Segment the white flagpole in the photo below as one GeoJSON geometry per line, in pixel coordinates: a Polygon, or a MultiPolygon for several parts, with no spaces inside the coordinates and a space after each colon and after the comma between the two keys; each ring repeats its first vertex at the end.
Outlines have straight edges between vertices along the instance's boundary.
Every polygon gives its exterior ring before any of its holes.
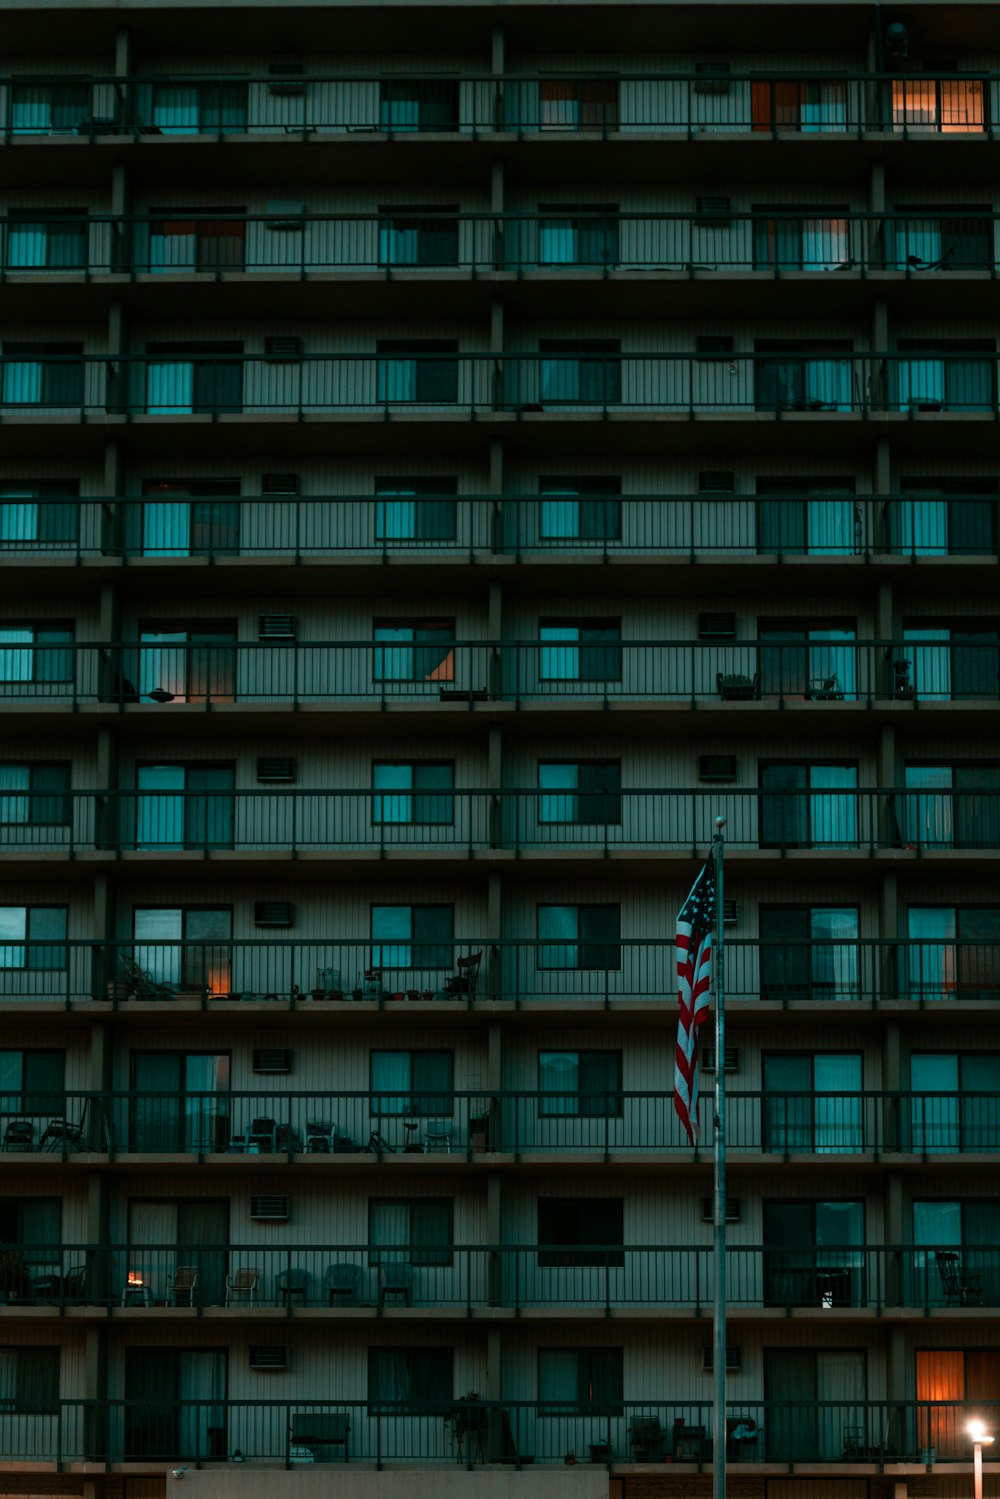
{"type": "Polygon", "coordinates": [[[724,961],[723,922],[724,902],[724,816],[715,818],[713,848],[715,860],[716,902],[711,973],[714,1008],[715,1069],[714,1078],[714,1339],[713,1363],[714,1381],[713,1416],[713,1499],[726,1499],[726,1348],[727,1344],[726,1225],[725,1076],[724,961]]]}

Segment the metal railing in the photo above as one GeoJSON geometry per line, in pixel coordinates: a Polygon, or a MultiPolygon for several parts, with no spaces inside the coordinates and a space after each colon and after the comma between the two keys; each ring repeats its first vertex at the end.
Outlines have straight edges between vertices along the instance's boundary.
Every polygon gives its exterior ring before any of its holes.
{"type": "Polygon", "coordinates": [[[170,567],[183,557],[372,558],[497,555],[597,558],[620,556],[761,555],[831,559],[887,555],[927,558],[1000,555],[997,494],[908,495],[601,494],[576,496],[533,494],[475,495],[199,495],[180,492],[142,497],[53,496],[33,493],[29,482],[21,492],[0,493],[0,561],[29,556],[165,560],[170,567]]]}
{"type": "Polygon", "coordinates": [[[592,793],[516,788],[443,790],[427,793],[332,789],[88,790],[4,795],[0,808],[8,814],[0,825],[0,850],[86,851],[164,853],[368,852],[373,855],[450,852],[463,856],[499,851],[624,852],[634,848],[693,853],[702,844],[715,813],[728,817],[727,842],[732,849],[830,852],[1000,850],[1000,790],[950,791],[858,788],[856,768],[820,766],[785,789],[634,788],[592,793]]]}
{"type": "Polygon", "coordinates": [[[641,137],[658,131],[695,137],[722,134],[861,136],[868,132],[901,137],[987,135],[997,114],[998,75],[983,70],[935,74],[873,73],[860,69],[737,71],[709,74],[678,70],[641,73],[585,70],[532,74],[437,75],[418,69],[413,73],[362,75],[313,73],[294,78],[177,73],[146,78],[105,75],[10,76],[0,81],[7,94],[3,136],[8,143],[42,135],[94,140],[127,137],[146,143],[155,138],[253,136],[307,139],[323,135],[378,134],[390,139],[417,136],[523,134],[641,137]]]}
{"type": "MultiPolygon", "coordinates": [[[[231,1462],[281,1464],[288,1468],[312,1462],[453,1465],[563,1463],[566,1452],[607,1464],[669,1460],[698,1469],[712,1461],[712,1403],[682,1396],[635,1401],[610,1388],[602,1398],[490,1402],[468,1395],[422,1393],[407,1400],[372,1395],[368,1400],[182,1398],[87,1400],[38,1399],[33,1407],[22,1401],[2,1417],[5,1458],[56,1464],[85,1461],[104,1465],[127,1462],[210,1464],[231,1462]]],[[[842,1400],[765,1400],[749,1394],[727,1404],[727,1457],[733,1463],[836,1463],[880,1469],[899,1463],[970,1465],[969,1420],[974,1414],[993,1430],[1000,1415],[1000,1403],[993,1401],[869,1400],[860,1395],[842,1400]]],[[[484,1383],[485,1359],[473,1378],[484,1383]]],[[[859,1391],[864,1389],[863,1366],[859,1365],[859,1391]]]]}
{"type": "Polygon", "coordinates": [[[7,703],[101,703],[121,709],[140,707],[169,717],[174,706],[272,702],[281,704],[346,702],[380,706],[406,700],[424,705],[581,700],[591,705],[635,701],[714,702],[771,705],[809,701],[834,714],[852,703],[890,701],[924,705],[962,701],[996,701],[1000,695],[1000,641],[955,627],[953,639],[929,625],[905,639],[873,641],[851,639],[847,630],[818,632],[811,640],[738,640],[726,636],[701,640],[630,640],[603,628],[589,638],[583,621],[576,640],[564,630],[557,638],[526,640],[412,639],[236,641],[220,629],[202,641],[75,643],[68,628],[44,638],[42,628],[6,626],[0,646],[0,701],[7,703]]]}
{"type": "Polygon", "coordinates": [[[998,355],[988,350],[944,353],[932,350],[860,352],[842,351],[682,353],[588,350],[583,338],[578,349],[499,353],[411,350],[350,354],[288,351],[277,355],[233,353],[48,354],[43,343],[0,358],[0,417],[8,421],[40,413],[82,419],[94,416],[186,418],[293,414],[301,418],[345,413],[372,416],[499,414],[522,419],[531,414],[559,417],[575,411],[694,415],[770,414],[774,419],[898,415],[913,419],[929,414],[958,413],[997,417],[998,355]]]}
{"type": "Polygon", "coordinates": [[[129,214],[45,215],[45,211],[16,210],[0,227],[0,276],[17,281],[24,276],[207,275],[220,279],[243,273],[309,276],[330,271],[370,272],[386,278],[413,273],[568,273],[669,272],[693,275],[734,272],[781,278],[794,273],[902,273],[907,277],[975,272],[997,275],[997,214],[984,211],[903,213],[819,208],[796,214],[787,208],[705,212],[550,209],[543,212],[472,212],[430,207],[419,212],[317,212],[222,215],[207,208],[179,218],[152,210],[129,214]]]}
{"type": "MultiPolygon", "coordinates": [[[[271,1164],[311,1156],[335,1158],[369,1154],[406,1171],[411,1155],[433,1153],[442,1167],[506,1156],[514,1160],[575,1155],[611,1159],[627,1154],[670,1152],[690,1156],[690,1145],[673,1109],[673,1094],[610,1089],[596,1094],[443,1089],[435,1094],[292,1090],[262,1086],[251,1092],[69,1092],[50,1097],[6,1096],[0,1119],[5,1135],[12,1120],[21,1126],[4,1148],[21,1154],[54,1153],[86,1162],[87,1154],[249,1158],[271,1164]]],[[[729,1146],[750,1156],[849,1158],[897,1153],[923,1158],[1000,1153],[1000,1093],[802,1092],[728,1091],[729,1146]]]]}
{"type": "MultiPolygon", "coordinates": [[[[103,1306],[110,1308],[228,1308],[237,1313],[277,1307],[290,1313],[333,1308],[382,1310],[432,1307],[467,1313],[492,1307],[511,1309],[680,1309],[699,1316],[713,1303],[714,1259],[711,1247],[686,1244],[520,1245],[325,1243],[299,1240],[279,1245],[171,1242],[24,1244],[7,1248],[0,1263],[0,1302],[9,1308],[103,1306]]],[[[1000,1248],[942,1248],[940,1265],[934,1247],[835,1245],[821,1248],[730,1244],[727,1250],[727,1297],[730,1307],[744,1309],[853,1309],[877,1313],[896,1307],[935,1310],[968,1305],[1000,1308],[1000,1248]]]]}

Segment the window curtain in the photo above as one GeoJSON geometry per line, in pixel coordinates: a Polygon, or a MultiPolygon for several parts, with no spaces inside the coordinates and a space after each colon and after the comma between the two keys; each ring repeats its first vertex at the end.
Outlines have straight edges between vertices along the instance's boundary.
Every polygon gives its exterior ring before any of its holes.
{"type": "Polygon", "coordinates": [[[821,846],[843,848],[858,847],[857,811],[857,796],[845,794],[857,787],[857,772],[855,768],[842,766],[819,766],[810,768],[810,786],[813,793],[810,798],[811,843],[813,847],[821,846]]]}
{"type": "Polygon", "coordinates": [[[136,909],[133,916],[135,945],[133,950],[135,963],[155,982],[177,987],[180,983],[181,965],[182,912],[180,908],[136,909]]]}
{"type": "Polygon", "coordinates": [[[410,490],[389,491],[380,490],[376,500],[376,540],[383,541],[411,539],[416,538],[416,503],[415,492],[410,490]]]}
{"type": "Polygon", "coordinates": [[[819,1455],[819,1414],[814,1403],[817,1398],[817,1379],[816,1356],[809,1350],[765,1350],[765,1400],[769,1402],[768,1419],[765,1423],[765,1440],[768,1460],[781,1461],[816,1459],[819,1455]]]}
{"type": "MultiPolygon", "coordinates": [[[[825,690],[826,684],[832,681],[835,689],[847,700],[855,700],[857,693],[857,654],[854,629],[831,629],[809,630],[808,667],[809,677],[815,688],[825,690]]],[[[853,525],[853,502],[848,502],[851,521],[853,525]]],[[[812,546],[810,533],[810,553],[819,550],[812,546]]],[[[834,548],[823,549],[829,554],[834,548]]],[[[846,524],[846,515],[840,519],[846,524]]]]}
{"type": "Polygon", "coordinates": [[[850,1306],[862,1306],[866,1303],[864,1236],[864,1206],[859,1202],[838,1202],[816,1203],[815,1236],[817,1252],[818,1287],[822,1296],[827,1287],[832,1287],[835,1302],[842,1304],[843,1290],[845,1286],[850,1306]],[[822,1271],[827,1271],[827,1280],[823,1279],[822,1271]]]}
{"type": "Polygon", "coordinates": [[[940,263],[942,254],[941,222],[933,219],[908,218],[895,221],[895,262],[898,269],[910,267],[921,269],[935,268],[940,263]]]}
{"type": "Polygon", "coordinates": [[[829,495],[821,497],[810,497],[806,501],[808,550],[811,555],[849,555],[855,551],[855,502],[853,496],[841,498],[829,495]]]}
{"type": "Polygon", "coordinates": [[[840,1000],[856,999],[859,995],[858,913],[854,910],[820,910],[811,912],[811,934],[814,942],[810,948],[812,989],[813,996],[840,1000]]]}
{"type": "Polygon", "coordinates": [[[538,1356],[538,1401],[548,1406],[557,1406],[565,1413],[575,1412],[579,1396],[579,1351],[572,1349],[540,1349],[538,1356]]]}
{"type": "Polygon", "coordinates": [[[818,83],[808,83],[803,86],[801,105],[800,129],[804,133],[829,132],[842,132],[847,130],[847,112],[846,83],[838,81],[818,83]]]}
{"type": "Polygon", "coordinates": [[[910,907],[908,913],[907,985],[910,998],[933,1001],[954,997],[958,988],[958,959],[956,914],[954,908],[910,907]]]}
{"type": "Polygon", "coordinates": [[[140,632],[139,671],[139,696],[147,699],[154,690],[169,692],[176,699],[185,700],[187,693],[189,631],[147,631],[140,632]]]}
{"type": "Polygon", "coordinates": [[[181,1110],[182,1058],[179,1053],[164,1053],[133,1055],[132,1149],[136,1151],[152,1153],[174,1152],[181,1149],[181,1110]]]}
{"type": "Polygon", "coordinates": [[[127,1282],[129,1271],[142,1275],[144,1284],[150,1287],[153,1300],[169,1302],[168,1291],[177,1262],[174,1249],[176,1243],[177,1203],[163,1201],[131,1202],[129,1208],[128,1251],[115,1253],[110,1289],[112,1297],[119,1294],[127,1282]]]}
{"type": "MultiPolygon", "coordinates": [[[[971,1054],[962,1057],[960,1065],[961,1090],[960,1107],[961,1136],[964,1149],[979,1152],[996,1150],[1000,1144],[1000,1093],[997,1086],[998,1058],[994,1055],[971,1054]]],[[[1000,1236],[996,1244],[1000,1248],[1000,1236]]]]}
{"type": "Polygon", "coordinates": [[[159,86],[154,89],[152,121],[162,134],[197,134],[199,127],[199,92],[196,86],[159,86]]]}
{"type": "Polygon", "coordinates": [[[183,766],[140,766],[137,771],[137,792],[135,846],[139,849],[183,848],[185,819],[185,770],[183,766]]]}
{"type": "MultiPolygon", "coordinates": [[[[896,545],[903,554],[916,555],[947,555],[949,550],[949,506],[944,498],[918,497],[914,495],[902,495],[896,502],[899,517],[898,534],[896,545]]],[[[932,492],[922,491],[927,496],[932,492]]]]}
{"type": "Polygon", "coordinates": [[[540,1112],[545,1116],[577,1115],[580,1110],[579,1085],[579,1057],[577,1053],[542,1053],[539,1063],[540,1112]]]}
{"type": "Polygon", "coordinates": [[[952,793],[952,767],[922,767],[906,766],[905,771],[905,783],[908,793],[905,799],[904,833],[907,843],[919,847],[952,847],[954,843],[954,803],[952,793]]]}
{"type": "Polygon", "coordinates": [[[918,1450],[928,1455],[931,1447],[942,1457],[959,1456],[959,1442],[967,1457],[968,1441],[964,1428],[969,1414],[954,1406],[940,1405],[936,1402],[963,1401],[966,1397],[965,1355],[962,1351],[944,1350],[916,1350],[916,1399],[923,1404],[917,1411],[918,1450]]]}
{"type": "Polygon", "coordinates": [[[808,403],[830,410],[847,411],[852,410],[852,386],[853,364],[850,359],[818,358],[805,361],[805,397],[808,403]]]}
{"type": "Polygon", "coordinates": [[[62,1261],[61,1238],[62,1205],[58,1199],[40,1199],[23,1199],[20,1214],[20,1242],[25,1263],[35,1269],[61,1268],[62,1261]]]}
{"type": "Polygon", "coordinates": [[[371,1068],[372,1098],[371,1103],[372,1112],[377,1115],[396,1115],[407,1113],[411,1107],[410,1090],[411,1073],[409,1052],[382,1052],[372,1053],[371,1068]]]}
{"type": "Polygon", "coordinates": [[[27,824],[30,820],[30,771],[28,765],[0,765],[0,824],[27,824]]]}
{"type": "Polygon", "coordinates": [[[952,698],[951,650],[950,646],[951,632],[948,628],[919,627],[903,629],[903,637],[907,644],[906,656],[911,659],[913,670],[913,682],[918,700],[925,701],[946,701],[952,698]]]}
{"type": "Polygon", "coordinates": [[[191,414],[194,410],[194,388],[195,368],[192,362],[163,362],[149,361],[146,368],[146,414],[191,414]]]}
{"type": "Polygon", "coordinates": [[[217,1121],[226,1114],[225,1101],[217,1096],[220,1083],[219,1057],[211,1054],[194,1054],[186,1057],[184,1069],[185,1111],[186,1124],[184,1149],[189,1152],[213,1152],[219,1147],[217,1121]],[[207,1095],[193,1098],[193,1094],[207,1095]]]}
{"type": "Polygon", "coordinates": [[[373,821],[378,824],[407,824],[413,822],[413,766],[383,764],[373,767],[373,790],[377,793],[373,799],[373,821]]]}
{"type": "Polygon", "coordinates": [[[226,1458],[225,1428],[226,1352],[181,1350],[178,1356],[178,1393],[181,1403],[179,1410],[180,1455],[190,1458],[226,1458]]]}
{"type": "Polygon", "coordinates": [[[225,1299],[226,1279],[228,1270],[229,1212],[228,1203],[213,1201],[187,1201],[178,1204],[176,1214],[176,1263],[195,1267],[198,1273],[198,1298],[203,1305],[222,1305],[225,1299]]]}
{"type": "Polygon", "coordinates": [[[863,1131],[861,1091],[862,1075],[861,1057],[854,1055],[817,1055],[814,1060],[815,1113],[814,1117],[815,1137],[813,1148],[817,1153],[857,1153],[863,1150],[863,1131]]]}
{"type": "Polygon", "coordinates": [[[918,1054],[911,1057],[910,1073],[911,1095],[911,1150],[938,1154],[956,1152],[959,1147],[959,1080],[958,1057],[953,1054],[918,1054]]]}
{"type": "Polygon", "coordinates": [[[960,1203],[934,1200],[913,1203],[913,1252],[909,1291],[913,1304],[937,1306],[946,1304],[942,1276],[937,1263],[935,1248],[962,1250],[962,1212],[960,1203]]]}
{"type": "Polygon", "coordinates": [[[369,1355],[374,1361],[373,1395],[380,1402],[402,1404],[410,1402],[413,1396],[414,1390],[409,1356],[406,1351],[393,1349],[371,1349],[369,1355]]]}
{"type": "Polygon", "coordinates": [[[34,491],[0,490],[0,545],[7,547],[39,540],[39,516],[40,508],[34,491]]]}
{"type": "Polygon", "coordinates": [[[403,1200],[378,1201],[371,1204],[369,1221],[370,1249],[369,1262],[375,1266],[395,1262],[411,1263],[410,1204],[403,1200]]]}
{"type": "Polygon", "coordinates": [[[142,506],[142,554],[148,556],[185,556],[190,554],[191,530],[191,500],[181,491],[174,498],[161,495],[154,499],[146,499],[142,506]]]}
{"type": "Polygon", "coordinates": [[[813,1147],[813,1092],[812,1060],[809,1056],[793,1055],[771,1055],[764,1058],[764,1144],[767,1151],[811,1151],[813,1147]]]}
{"type": "Polygon", "coordinates": [[[16,1350],[16,1409],[29,1414],[57,1414],[59,1410],[59,1368],[60,1352],[59,1348],[35,1347],[23,1347],[16,1350]]]}
{"type": "Polygon", "coordinates": [[[844,1432],[847,1427],[861,1430],[863,1446],[871,1441],[865,1405],[866,1387],[864,1353],[852,1350],[839,1351],[824,1351],[817,1354],[817,1397],[820,1402],[836,1402],[819,1412],[819,1449],[817,1455],[821,1460],[835,1460],[842,1457],[844,1449],[844,1432]]]}
{"type": "Polygon", "coordinates": [[[943,359],[930,357],[914,358],[904,358],[894,360],[897,384],[897,402],[899,410],[918,409],[942,409],[946,402],[945,363],[943,359]]]}

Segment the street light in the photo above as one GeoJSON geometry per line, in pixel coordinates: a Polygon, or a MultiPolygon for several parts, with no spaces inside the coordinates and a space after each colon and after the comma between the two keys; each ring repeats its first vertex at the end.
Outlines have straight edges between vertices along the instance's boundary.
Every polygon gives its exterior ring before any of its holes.
{"type": "Polygon", "coordinates": [[[974,1444],[974,1499],[983,1499],[982,1448],[993,1443],[993,1435],[988,1433],[982,1420],[976,1418],[968,1422],[967,1431],[974,1444]]]}

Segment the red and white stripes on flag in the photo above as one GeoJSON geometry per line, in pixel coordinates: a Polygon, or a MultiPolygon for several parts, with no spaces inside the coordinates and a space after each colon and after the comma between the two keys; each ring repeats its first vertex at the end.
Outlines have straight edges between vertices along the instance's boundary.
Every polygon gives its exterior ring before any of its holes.
{"type": "Polygon", "coordinates": [[[710,855],[677,916],[675,941],[679,1006],[675,1067],[674,1108],[694,1146],[699,1137],[698,1092],[698,1030],[708,1015],[712,954],[712,934],[716,913],[716,890],[714,858],[710,855]]]}

